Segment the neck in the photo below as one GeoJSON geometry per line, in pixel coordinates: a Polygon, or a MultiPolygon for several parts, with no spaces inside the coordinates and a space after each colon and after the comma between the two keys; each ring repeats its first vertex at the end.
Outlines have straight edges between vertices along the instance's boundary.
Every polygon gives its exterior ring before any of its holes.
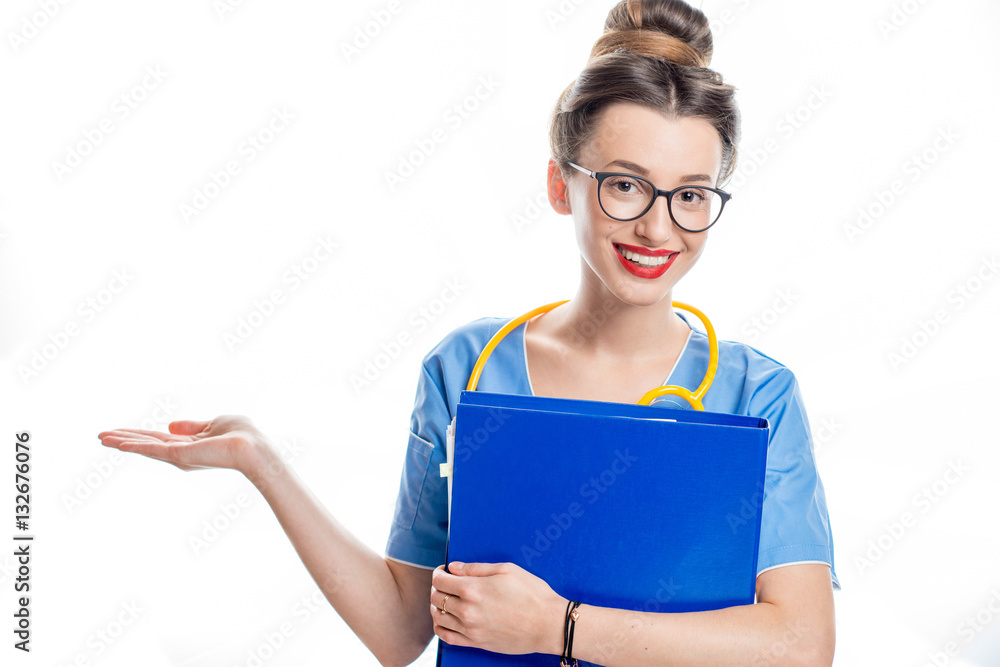
{"type": "Polygon", "coordinates": [[[577,295],[567,304],[559,308],[561,319],[558,326],[562,331],[564,339],[572,346],[599,355],[630,361],[652,360],[663,356],[666,341],[678,340],[685,336],[689,327],[677,316],[672,307],[672,289],[657,304],[637,305],[626,303],[610,292],[593,273],[585,268],[577,295]]]}

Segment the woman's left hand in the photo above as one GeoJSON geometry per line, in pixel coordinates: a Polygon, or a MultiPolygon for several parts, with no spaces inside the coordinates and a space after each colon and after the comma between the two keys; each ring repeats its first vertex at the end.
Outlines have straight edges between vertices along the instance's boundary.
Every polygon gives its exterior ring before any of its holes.
{"type": "Polygon", "coordinates": [[[513,563],[466,563],[452,562],[450,574],[442,564],[433,571],[430,601],[435,634],[448,644],[476,647],[498,653],[510,654],[545,653],[560,655],[562,651],[563,629],[568,600],[556,594],[546,582],[513,563]],[[446,612],[439,611],[443,604],[446,612]]]}

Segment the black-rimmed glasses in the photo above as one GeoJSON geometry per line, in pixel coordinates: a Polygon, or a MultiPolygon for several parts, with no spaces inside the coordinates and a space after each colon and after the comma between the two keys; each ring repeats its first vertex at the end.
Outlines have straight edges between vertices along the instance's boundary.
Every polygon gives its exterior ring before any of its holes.
{"type": "Polygon", "coordinates": [[[570,162],[571,166],[597,180],[599,203],[604,213],[613,219],[621,221],[631,221],[640,217],[650,210],[657,197],[663,194],[667,199],[669,216],[679,228],[691,232],[704,232],[717,222],[725,205],[731,198],[730,194],[721,190],[704,186],[682,186],[672,190],[662,190],[653,185],[649,180],[633,174],[610,172],[594,172],[570,162]]]}

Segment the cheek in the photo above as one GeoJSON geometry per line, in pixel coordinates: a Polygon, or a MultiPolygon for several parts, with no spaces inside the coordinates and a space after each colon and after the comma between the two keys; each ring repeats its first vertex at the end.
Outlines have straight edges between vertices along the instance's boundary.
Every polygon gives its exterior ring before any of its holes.
{"type": "Polygon", "coordinates": [[[685,242],[689,256],[682,273],[686,274],[689,269],[698,261],[705,248],[707,242],[707,238],[699,237],[700,238],[689,239],[685,239],[685,242]]]}

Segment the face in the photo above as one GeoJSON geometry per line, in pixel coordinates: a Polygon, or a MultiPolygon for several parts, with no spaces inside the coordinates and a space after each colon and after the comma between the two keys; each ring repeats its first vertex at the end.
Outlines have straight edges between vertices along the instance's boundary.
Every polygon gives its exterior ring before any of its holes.
{"type": "MultiPolygon", "coordinates": [[[[597,181],[576,169],[564,174],[550,160],[549,173],[549,198],[556,212],[573,215],[577,240],[584,263],[584,281],[590,288],[609,291],[623,301],[637,305],[651,305],[671,294],[672,287],[691,269],[703,251],[709,231],[695,233],[680,229],[671,220],[666,197],[657,197],[652,207],[642,216],[627,223],[606,216],[599,203],[597,181]],[[651,266],[639,266],[625,257],[637,255],[646,256],[638,261],[651,266]]],[[[698,118],[670,119],[652,109],[628,103],[616,103],[605,108],[599,118],[594,137],[581,150],[576,164],[595,172],[619,172],[643,176],[659,189],[670,190],[683,185],[700,185],[715,187],[722,160],[722,143],[716,130],[708,121],[698,118]]]]}

